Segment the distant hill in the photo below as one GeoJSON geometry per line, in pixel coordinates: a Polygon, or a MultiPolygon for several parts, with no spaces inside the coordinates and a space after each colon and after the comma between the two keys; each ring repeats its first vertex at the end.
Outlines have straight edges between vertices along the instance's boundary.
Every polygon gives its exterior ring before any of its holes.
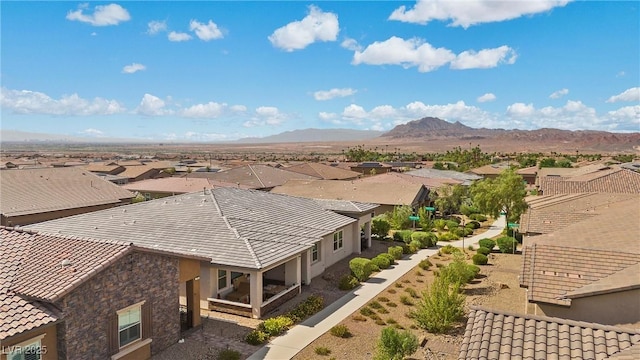
{"type": "Polygon", "coordinates": [[[366,130],[340,129],[316,129],[310,128],[306,129],[287,131],[282,133],[261,138],[246,138],[240,139],[234,142],[241,143],[277,143],[300,142],[322,142],[351,141],[366,140],[376,138],[383,134],[383,132],[366,130]]]}
{"type": "Polygon", "coordinates": [[[57,144],[72,143],[146,143],[150,142],[149,140],[141,139],[111,138],[105,137],[86,137],[62,135],[45,133],[41,133],[27,132],[15,130],[8,130],[0,129],[0,142],[7,143],[55,143],[57,144]]]}

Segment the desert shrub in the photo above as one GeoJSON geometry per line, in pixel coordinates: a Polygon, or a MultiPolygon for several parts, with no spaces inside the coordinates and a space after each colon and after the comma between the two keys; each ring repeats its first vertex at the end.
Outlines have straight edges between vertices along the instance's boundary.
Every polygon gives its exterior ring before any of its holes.
{"type": "Polygon", "coordinates": [[[418,265],[421,269],[425,270],[429,270],[429,269],[433,264],[427,259],[423,259],[425,260],[421,260],[418,265]]]}
{"type": "Polygon", "coordinates": [[[375,324],[382,326],[386,325],[386,322],[380,318],[376,319],[375,320],[375,324]]]}
{"type": "MultiPolygon", "coordinates": [[[[408,245],[409,253],[412,254],[416,253],[421,249],[420,244],[420,243],[415,241],[413,241],[408,245]]],[[[404,249],[403,250],[404,252],[404,249]]]]}
{"type": "Polygon", "coordinates": [[[370,307],[374,309],[379,309],[383,307],[384,306],[377,301],[373,301],[368,304],[369,306],[370,307]]]}
{"type": "Polygon", "coordinates": [[[355,321],[366,322],[367,320],[365,316],[358,314],[356,314],[352,316],[352,319],[355,321]]]}
{"type": "Polygon", "coordinates": [[[473,214],[477,214],[481,212],[480,211],[476,206],[464,204],[460,206],[460,213],[468,217],[469,217],[473,214]]]}
{"type": "Polygon", "coordinates": [[[375,270],[376,267],[374,263],[369,259],[364,258],[360,257],[356,257],[349,261],[349,266],[353,275],[361,282],[366,281],[375,270]]]}
{"type": "Polygon", "coordinates": [[[407,279],[403,279],[402,282],[403,283],[411,283],[411,280],[407,279]]]}
{"type": "Polygon", "coordinates": [[[468,217],[472,220],[474,220],[479,222],[483,222],[487,220],[487,218],[485,215],[479,214],[473,214],[468,217]]]}
{"type": "Polygon", "coordinates": [[[469,236],[473,234],[474,230],[470,228],[465,227],[465,228],[461,229],[463,230],[463,236],[469,236]]]}
{"type": "Polygon", "coordinates": [[[389,307],[395,308],[396,306],[397,308],[397,304],[393,302],[391,302],[391,301],[385,304],[389,307]]]}
{"type": "Polygon", "coordinates": [[[387,292],[391,294],[395,294],[397,291],[394,289],[388,289],[387,292]]]}
{"type": "Polygon", "coordinates": [[[446,221],[443,219],[437,219],[435,220],[434,221],[434,226],[437,230],[442,231],[445,229],[446,225],[446,221]]]}
{"type": "Polygon", "coordinates": [[[418,298],[419,296],[416,290],[412,288],[405,288],[405,291],[414,298],[418,298]]]}
{"type": "Polygon", "coordinates": [[[264,332],[270,336],[278,336],[289,328],[294,323],[292,319],[286,316],[279,316],[267,319],[261,323],[259,325],[257,329],[264,332]]]}
{"type": "Polygon", "coordinates": [[[405,254],[411,254],[416,252],[418,250],[413,251],[411,247],[407,244],[402,244],[402,245],[398,247],[401,247],[402,249],[402,253],[405,254]]]}
{"type": "Polygon", "coordinates": [[[473,275],[473,279],[474,277],[475,279],[480,272],[480,268],[478,266],[470,264],[467,264],[468,269],[471,273],[473,275]]]}
{"type": "Polygon", "coordinates": [[[376,235],[380,238],[383,239],[387,237],[389,232],[391,229],[391,224],[383,217],[379,216],[372,218],[371,228],[371,232],[376,235]]]}
{"type": "Polygon", "coordinates": [[[451,220],[446,220],[446,228],[451,231],[451,230],[455,229],[459,227],[459,223],[455,221],[451,220]]]}
{"type": "Polygon", "coordinates": [[[492,251],[487,248],[484,247],[480,247],[475,251],[479,254],[481,254],[485,256],[489,254],[492,251]]]}
{"type": "Polygon", "coordinates": [[[385,269],[389,268],[391,264],[389,260],[386,256],[382,256],[378,255],[372,259],[371,258],[371,262],[377,266],[381,269],[385,269]]]}
{"type": "Polygon", "coordinates": [[[474,249],[473,245],[469,245],[467,248],[468,250],[473,251],[474,249]]]}
{"type": "Polygon", "coordinates": [[[338,287],[341,290],[349,290],[353,289],[359,285],[360,283],[357,278],[350,274],[346,274],[341,277],[339,282],[338,287]]]}
{"type": "Polygon", "coordinates": [[[403,254],[403,248],[400,246],[394,246],[388,248],[388,253],[394,257],[394,259],[398,260],[402,258],[403,254]]]}
{"type": "Polygon", "coordinates": [[[404,287],[401,283],[397,282],[393,284],[395,285],[394,286],[397,288],[402,288],[404,287]]]}
{"type": "Polygon", "coordinates": [[[461,286],[469,282],[474,279],[476,275],[470,267],[470,265],[466,263],[464,259],[464,255],[460,253],[456,253],[454,256],[454,260],[446,266],[440,269],[439,277],[446,279],[450,283],[457,284],[461,286]]]}
{"type": "Polygon", "coordinates": [[[314,351],[317,355],[326,356],[330,354],[331,352],[331,350],[329,348],[325,347],[316,347],[314,350],[314,351]]]}
{"type": "Polygon", "coordinates": [[[255,345],[259,345],[263,344],[269,339],[269,335],[266,333],[262,331],[255,329],[257,330],[253,330],[246,335],[245,340],[248,344],[255,345]]]}
{"type": "Polygon", "coordinates": [[[494,240],[487,238],[486,238],[479,240],[479,242],[478,243],[480,247],[483,247],[488,249],[491,250],[495,247],[496,243],[494,240]]]}
{"type": "Polygon", "coordinates": [[[239,351],[231,349],[221,349],[216,355],[216,360],[240,360],[241,356],[241,354],[239,351]]]}
{"type": "Polygon", "coordinates": [[[504,236],[497,239],[497,244],[500,251],[500,252],[505,253],[514,253],[517,245],[517,240],[512,237],[504,236]]]}
{"type": "Polygon", "coordinates": [[[387,297],[381,296],[380,296],[376,299],[380,302],[384,302],[385,303],[390,301],[387,297]]]}
{"type": "Polygon", "coordinates": [[[416,270],[415,274],[417,274],[415,275],[420,277],[425,275],[419,270],[416,270]]]}
{"type": "Polygon", "coordinates": [[[470,221],[469,223],[465,224],[465,227],[468,228],[473,229],[477,229],[481,227],[481,224],[477,221],[470,221]]]}
{"type": "Polygon", "coordinates": [[[450,229],[450,233],[454,234],[459,238],[466,236],[467,232],[468,231],[470,230],[472,234],[473,230],[472,230],[465,228],[459,227],[451,230],[450,229]]]}
{"type": "Polygon", "coordinates": [[[382,307],[384,308],[377,309],[377,312],[380,314],[388,314],[389,312],[386,308],[382,307]]]}
{"type": "Polygon", "coordinates": [[[412,241],[418,241],[420,244],[420,248],[424,248],[433,247],[437,241],[437,237],[434,233],[430,232],[416,231],[418,232],[415,232],[411,235],[412,241]]]}
{"type": "Polygon", "coordinates": [[[376,256],[383,256],[390,260],[389,261],[391,265],[395,264],[395,260],[396,260],[394,256],[387,252],[388,253],[381,253],[376,256]]]}
{"type": "Polygon", "coordinates": [[[382,329],[380,337],[377,344],[377,351],[375,357],[376,360],[401,360],[415,353],[418,348],[418,340],[416,336],[409,331],[399,331],[393,327],[387,327],[382,329]]]}
{"type": "Polygon", "coordinates": [[[310,295],[309,297],[300,303],[292,310],[286,315],[295,322],[293,323],[299,322],[316,313],[321,310],[324,306],[324,298],[320,296],[316,295],[310,295]]]}
{"type": "Polygon", "coordinates": [[[359,310],[360,314],[365,316],[369,317],[375,314],[375,313],[370,307],[366,306],[364,307],[359,310]]]}
{"type": "Polygon", "coordinates": [[[391,318],[390,318],[386,320],[387,324],[397,324],[397,321],[395,319],[391,318]]]}
{"type": "Polygon", "coordinates": [[[472,260],[474,265],[486,265],[488,262],[488,258],[487,256],[483,254],[478,253],[473,255],[472,260]]]}
{"type": "Polygon", "coordinates": [[[448,254],[459,253],[460,251],[459,249],[451,245],[447,245],[443,247],[439,250],[444,254],[448,254]]]}
{"type": "Polygon", "coordinates": [[[408,244],[411,240],[411,238],[413,231],[411,230],[399,230],[394,233],[394,240],[399,241],[401,241],[408,244]]]}
{"type": "Polygon", "coordinates": [[[402,295],[400,297],[400,302],[405,305],[410,306],[412,306],[414,304],[412,300],[408,296],[402,295]]]}
{"type": "Polygon", "coordinates": [[[451,232],[447,232],[442,234],[438,237],[439,242],[440,241],[448,241],[457,240],[461,237],[451,232]]]}
{"type": "Polygon", "coordinates": [[[342,338],[347,338],[351,336],[351,334],[347,326],[345,325],[336,325],[330,329],[330,333],[334,336],[342,338]]]}
{"type": "Polygon", "coordinates": [[[464,315],[464,296],[460,294],[459,284],[452,283],[445,277],[442,276],[435,279],[431,285],[423,294],[422,298],[416,306],[416,309],[412,312],[413,318],[419,327],[433,333],[443,333],[449,330],[453,325],[457,321],[464,315]]]}

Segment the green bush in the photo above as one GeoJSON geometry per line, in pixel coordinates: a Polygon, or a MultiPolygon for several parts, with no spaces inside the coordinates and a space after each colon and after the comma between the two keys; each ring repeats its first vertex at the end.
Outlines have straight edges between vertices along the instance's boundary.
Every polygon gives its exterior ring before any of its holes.
{"type": "Polygon", "coordinates": [[[442,231],[445,229],[446,225],[446,221],[443,219],[437,219],[435,220],[434,221],[434,226],[437,230],[442,231]]]}
{"type": "Polygon", "coordinates": [[[454,260],[446,266],[440,269],[439,273],[439,277],[448,279],[449,283],[456,284],[461,286],[469,282],[474,279],[476,275],[470,267],[470,265],[465,262],[464,255],[459,252],[454,254],[454,260]]]}
{"type": "Polygon", "coordinates": [[[345,325],[336,325],[330,329],[330,333],[334,336],[342,338],[347,338],[351,336],[351,334],[347,326],[345,325]]]}
{"type": "Polygon", "coordinates": [[[473,214],[468,217],[472,220],[474,220],[479,222],[483,222],[487,220],[487,218],[485,215],[479,214],[473,214]]]}
{"type": "Polygon", "coordinates": [[[461,237],[451,232],[447,232],[442,234],[438,237],[439,242],[440,241],[448,241],[457,240],[461,237]]]}
{"type": "Polygon", "coordinates": [[[357,278],[350,274],[347,274],[342,276],[339,282],[338,287],[340,290],[349,290],[353,289],[359,285],[360,283],[357,278]]]}
{"type": "Polygon", "coordinates": [[[451,231],[451,230],[455,229],[459,227],[459,223],[455,221],[451,220],[446,220],[446,228],[451,231]]]}
{"type": "Polygon", "coordinates": [[[409,245],[409,253],[412,254],[416,253],[421,249],[420,244],[418,241],[412,241],[409,245]]]}
{"type": "MultiPolygon", "coordinates": [[[[450,233],[454,234],[459,238],[466,236],[467,233],[466,230],[470,230],[470,229],[459,227],[451,230],[450,229],[450,233]]],[[[473,231],[472,229],[471,232],[473,231]]]]}
{"type": "Polygon", "coordinates": [[[401,360],[415,353],[418,348],[418,339],[411,331],[399,331],[393,327],[387,327],[382,329],[380,337],[377,344],[377,351],[375,357],[376,360],[401,360]]]}
{"type": "Polygon", "coordinates": [[[411,235],[413,231],[411,230],[399,230],[394,232],[393,237],[394,241],[409,243],[411,240],[411,235]]]}
{"type": "Polygon", "coordinates": [[[349,266],[351,270],[353,275],[361,282],[366,281],[375,270],[376,267],[374,263],[369,259],[364,258],[360,257],[356,257],[349,261],[349,266]]]}
{"type": "Polygon", "coordinates": [[[412,221],[408,219],[414,212],[410,206],[406,205],[400,206],[395,206],[393,211],[387,215],[387,217],[392,228],[397,230],[410,228],[412,225],[412,221]]]}
{"type": "Polygon", "coordinates": [[[246,335],[245,340],[248,344],[255,345],[259,345],[263,344],[268,340],[269,336],[268,334],[262,331],[255,329],[257,330],[253,330],[246,335]]]}
{"type": "Polygon", "coordinates": [[[299,322],[316,313],[321,310],[324,306],[324,300],[322,296],[316,295],[310,295],[309,297],[300,303],[292,310],[286,315],[295,322],[299,322]]]}
{"type": "Polygon", "coordinates": [[[466,228],[475,229],[477,229],[481,227],[481,224],[477,221],[472,221],[466,224],[465,225],[466,228]]]}
{"type": "Polygon", "coordinates": [[[461,251],[460,249],[449,244],[444,246],[440,249],[440,253],[447,254],[460,253],[461,251]]]}
{"type": "Polygon", "coordinates": [[[421,260],[418,265],[421,269],[426,270],[428,270],[432,265],[432,263],[427,259],[423,259],[425,260],[421,260]]]}
{"type": "Polygon", "coordinates": [[[491,250],[495,247],[496,243],[494,240],[487,238],[486,238],[479,240],[479,242],[478,243],[480,247],[483,247],[488,249],[491,250]]]}
{"type": "Polygon", "coordinates": [[[364,307],[359,310],[360,314],[365,316],[370,317],[373,315],[375,315],[375,313],[372,309],[367,306],[364,307]]]}
{"type": "Polygon", "coordinates": [[[456,283],[452,283],[445,277],[440,276],[434,280],[430,287],[424,292],[422,298],[416,306],[416,309],[411,313],[412,317],[418,326],[432,333],[443,333],[452,328],[453,324],[463,316],[464,312],[464,296],[460,294],[460,285],[456,283]]]}
{"type": "Polygon", "coordinates": [[[473,229],[465,227],[464,229],[463,227],[463,234],[465,237],[468,236],[472,235],[474,231],[473,229]]]}
{"type": "Polygon", "coordinates": [[[293,320],[286,316],[283,315],[267,319],[261,323],[259,325],[257,329],[260,331],[262,331],[270,336],[277,336],[286,331],[289,327],[293,325],[293,320]]]}
{"type": "Polygon", "coordinates": [[[217,352],[216,356],[216,360],[240,360],[241,356],[241,354],[239,351],[231,349],[224,349],[217,352]]]}
{"type": "Polygon", "coordinates": [[[412,300],[408,296],[402,295],[400,297],[400,302],[405,305],[410,306],[412,306],[414,304],[412,300]]]}
{"type": "Polygon", "coordinates": [[[504,236],[497,239],[497,244],[500,251],[500,252],[505,253],[514,253],[517,245],[517,240],[512,237],[504,236]]]}
{"type": "Polygon", "coordinates": [[[399,246],[402,248],[402,253],[405,254],[410,254],[415,253],[416,249],[415,251],[407,244],[403,244],[399,246]]]}
{"type": "Polygon", "coordinates": [[[378,255],[370,260],[370,261],[381,269],[385,269],[389,268],[391,264],[387,256],[384,256],[378,255]]]}
{"type": "Polygon", "coordinates": [[[437,241],[437,237],[434,233],[430,232],[416,231],[417,232],[413,232],[411,236],[412,242],[415,241],[419,242],[420,246],[420,248],[426,248],[433,247],[437,241]]]}
{"type": "Polygon", "coordinates": [[[393,256],[395,260],[398,260],[402,258],[403,254],[403,248],[400,246],[394,246],[388,248],[388,253],[393,256]]]}
{"type": "Polygon", "coordinates": [[[379,238],[383,239],[387,237],[389,232],[391,229],[391,225],[385,218],[381,216],[377,216],[372,219],[371,230],[372,234],[376,234],[379,238]]]}
{"type": "Polygon", "coordinates": [[[314,350],[314,351],[317,355],[326,356],[330,354],[331,352],[331,350],[329,348],[325,347],[316,347],[314,350]]]}
{"type": "Polygon", "coordinates": [[[486,265],[488,262],[488,258],[487,256],[480,253],[478,253],[473,255],[472,260],[474,265],[486,265]]]}
{"type": "Polygon", "coordinates": [[[484,255],[485,256],[489,254],[492,251],[487,248],[483,247],[479,247],[477,250],[477,253],[480,254],[484,255]]]}
{"type": "Polygon", "coordinates": [[[419,296],[416,290],[412,288],[408,287],[409,288],[405,288],[405,291],[414,298],[418,298],[419,296]]]}
{"type": "Polygon", "coordinates": [[[396,260],[394,256],[387,252],[388,253],[381,253],[376,256],[382,256],[387,258],[387,260],[388,258],[391,265],[392,265],[396,263],[395,260],[396,260]]]}

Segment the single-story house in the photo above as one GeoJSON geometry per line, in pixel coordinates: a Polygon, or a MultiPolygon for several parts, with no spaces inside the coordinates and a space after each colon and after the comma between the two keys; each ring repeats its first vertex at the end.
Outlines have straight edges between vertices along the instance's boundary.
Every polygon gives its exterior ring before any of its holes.
{"type": "Polygon", "coordinates": [[[135,194],[86,170],[76,167],[67,168],[49,168],[0,171],[0,225],[13,226],[29,224],[113,207],[130,203],[135,194]]]}
{"type": "Polygon", "coordinates": [[[172,177],[144,180],[124,185],[123,188],[141,194],[147,200],[155,199],[182,194],[200,191],[204,189],[210,189],[216,187],[237,187],[237,185],[228,183],[220,182],[211,179],[194,177],[192,174],[176,177],[172,177]]]}
{"type": "Polygon", "coordinates": [[[362,175],[357,172],[319,163],[304,163],[282,168],[285,170],[311,176],[319,179],[328,180],[351,180],[356,179],[362,175]]]}
{"type": "Polygon", "coordinates": [[[392,166],[383,163],[377,162],[362,162],[350,167],[350,170],[365,175],[373,175],[385,173],[392,171],[392,166]]]}
{"type": "MultiPolygon", "coordinates": [[[[369,204],[348,204],[338,210],[352,215],[348,216],[327,209],[340,207],[335,203],[323,205],[314,200],[270,193],[261,191],[232,188],[216,188],[134,204],[124,207],[31,225],[30,228],[42,232],[110,241],[125,241],[141,248],[173,253],[179,256],[197,256],[208,260],[199,262],[199,307],[259,318],[284,302],[300,293],[302,285],[308,284],[327,267],[352,254],[361,252],[361,224],[370,233],[371,218],[376,206],[369,204]]],[[[181,293],[188,292],[188,288],[182,288],[181,293]]]]}
{"type": "Polygon", "coordinates": [[[442,170],[426,168],[422,168],[406,172],[405,174],[427,178],[436,179],[450,179],[462,181],[461,185],[470,185],[476,180],[482,179],[480,175],[459,172],[450,170],[442,170]]]}
{"type": "Polygon", "coordinates": [[[211,174],[207,178],[226,183],[236,184],[242,187],[267,191],[288,181],[294,179],[309,180],[318,178],[304,174],[273,167],[268,165],[256,164],[252,165],[246,165],[232,168],[227,170],[221,171],[211,174]]]}
{"type": "Polygon", "coordinates": [[[544,316],[524,315],[477,307],[473,307],[470,311],[458,359],[463,360],[536,359],[578,359],[611,360],[637,359],[640,354],[640,330],[631,328],[617,327],[544,316]]]}
{"type": "Polygon", "coordinates": [[[575,171],[572,176],[539,176],[538,182],[539,189],[543,195],[550,195],[580,193],[615,193],[640,194],[640,173],[628,169],[620,168],[607,168],[602,170],[576,175],[575,171]]]}
{"type": "MultiPolygon", "coordinates": [[[[49,234],[12,228],[0,227],[0,251],[3,255],[0,264],[0,326],[1,360],[26,359],[54,360],[59,359],[145,359],[179,341],[181,331],[181,319],[186,325],[195,326],[200,322],[199,307],[181,315],[179,303],[180,283],[192,289],[198,287],[199,263],[202,259],[195,255],[177,255],[157,249],[143,249],[126,242],[92,239],[66,235],[59,232],[49,234]],[[187,314],[193,315],[191,319],[186,318],[187,314]]],[[[187,296],[192,306],[198,302],[192,290],[187,296]]]]}
{"type": "Polygon", "coordinates": [[[96,163],[91,163],[85,166],[84,165],[84,170],[95,173],[105,174],[112,175],[116,175],[121,173],[125,171],[125,166],[113,163],[107,164],[102,162],[98,162],[96,163]]]}

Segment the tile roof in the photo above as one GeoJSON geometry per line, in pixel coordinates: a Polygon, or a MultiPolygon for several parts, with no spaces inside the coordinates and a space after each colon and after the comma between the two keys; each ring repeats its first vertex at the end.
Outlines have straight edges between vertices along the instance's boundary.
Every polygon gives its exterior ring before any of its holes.
{"type": "Polygon", "coordinates": [[[431,169],[423,168],[421,169],[413,170],[405,173],[406,174],[423,177],[429,178],[444,179],[453,179],[462,181],[462,185],[469,185],[475,180],[483,179],[479,175],[457,172],[458,171],[431,169]]]}
{"type": "Polygon", "coordinates": [[[117,174],[125,170],[124,166],[120,165],[109,165],[102,163],[91,163],[83,167],[86,171],[104,173],[117,174]]]}
{"type": "Polygon", "coordinates": [[[305,163],[291,166],[284,168],[284,170],[290,171],[307,175],[326,180],[344,180],[357,178],[363,174],[357,172],[319,163],[305,163]]]}
{"type": "Polygon", "coordinates": [[[520,276],[520,285],[528,288],[529,300],[569,306],[573,298],[605,293],[628,290],[634,288],[640,288],[640,278],[634,271],[640,262],[640,223],[640,203],[637,196],[611,207],[587,220],[573,224],[549,234],[527,238],[523,251],[523,264],[520,276]],[[622,223],[620,219],[629,219],[622,223]]]}
{"type": "Polygon", "coordinates": [[[640,346],[640,330],[609,326],[542,316],[516,314],[474,307],[469,314],[464,336],[459,355],[459,360],[476,359],[585,359],[601,360],[610,359],[623,359],[627,355],[637,353],[640,346]]]}
{"type": "Polygon", "coordinates": [[[267,165],[255,164],[257,165],[247,165],[234,168],[227,170],[214,173],[210,178],[223,182],[243,185],[255,189],[271,188],[283,184],[289,180],[296,179],[309,180],[316,179],[316,177],[272,167],[267,165]]]}
{"type": "Polygon", "coordinates": [[[119,241],[133,241],[135,246],[186,255],[206,257],[216,264],[254,269],[265,268],[311,247],[313,243],[356,220],[324,209],[313,200],[269,193],[260,191],[231,188],[216,188],[216,189],[174,196],[32,225],[29,227],[43,232],[119,241]]]}
{"type": "Polygon", "coordinates": [[[83,169],[72,167],[67,168],[51,168],[4,171],[0,172],[0,212],[6,216],[15,216],[107,204],[115,204],[134,197],[133,193],[83,169]]]}
{"type": "Polygon", "coordinates": [[[463,181],[449,178],[430,178],[412,175],[405,173],[390,172],[371,176],[364,177],[353,181],[359,183],[394,183],[417,184],[421,184],[429,188],[436,188],[447,185],[463,184],[463,181]]]}
{"type": "Polygon", "coordinates": [[[151,166],[145,165],[138,165],[134,166],[127,166],[124,171],[118,174],[118,176],[125,177],[129,179],[133,179],[151,172],[158,172],[158,169],[155,168],[151,166]]]}
{"type": "Polygon", "coordinates": [[[615,193],[640,194],[640,173],[626,169],[610,169],[601,171],[567,177],[544,176],[539,178],[539,182],[540,190],[546,195],[577,193],[615,193]]]}
{"type": "Polygon", "coordinates": [[[0,340],[59,320],[61,315],[55,306],[51,304],[128,252],[131,248],[128,244],[81,239],[42,234],[1,227],[0,232],[0,270],[0,319],[0,340]]]}
{"type": "Polygon", "coordinates": [[[377,209],[380,205],[369,203],[365,203],[353,201],[344,200],[324,199],[314,199],[314,201],[320,205],[324,209],[333,211],[341,213],[365,213],[377,209]]]}
{"type": "Polygon", "coordinates": [[[413,205],[423,200],[427,197],[428,191],[422,184],[392,183],[372,183],[353,181],[327,180],[291,180],[284,184],[273,189],[272,193],[284,194],[316,199],[327,199],[346,200],[362,202],[385,205],[413,205]]]}
{"type": "Polygon", "coordinates": [[[171,177],[155,179],[148,179],[122,185],[123,188],[131,191],[160,193],[181,194],[199,191],[201,191],[206,188],[208,189],[213,188],[213,184],[208,179],[200,178],[195,178],[186,176],[188,177],[171,177]]]}
{"type": "Polygon", "coordinates": [[[470,173],[480,175],[497,175],[501,173],[505,170],[509,168],[509,165],[506,163],[502,163],[500,164],[490,164],[475,168],[468,170],[467,173],[470,173]]]}

